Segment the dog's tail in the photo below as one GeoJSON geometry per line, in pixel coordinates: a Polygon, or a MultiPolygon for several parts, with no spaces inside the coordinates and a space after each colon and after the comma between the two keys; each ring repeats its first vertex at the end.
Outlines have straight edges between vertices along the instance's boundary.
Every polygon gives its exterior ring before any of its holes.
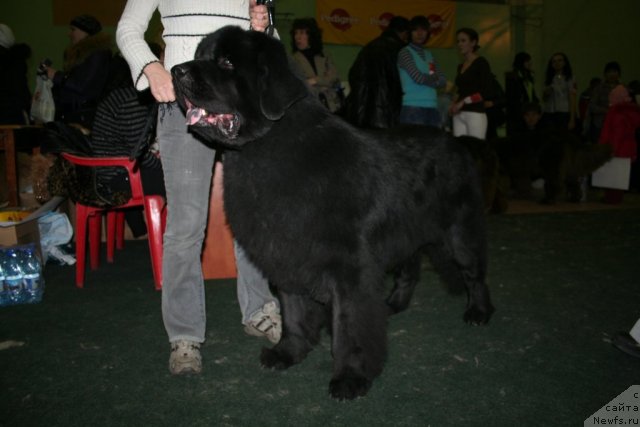
{"type": "Polygon", "coordinates": [[[572,176],[582,176],[590,174],[612,158],[612,146],[608,144],[593,144],[583,146],[577,149],[570,168],[572,176]]]}

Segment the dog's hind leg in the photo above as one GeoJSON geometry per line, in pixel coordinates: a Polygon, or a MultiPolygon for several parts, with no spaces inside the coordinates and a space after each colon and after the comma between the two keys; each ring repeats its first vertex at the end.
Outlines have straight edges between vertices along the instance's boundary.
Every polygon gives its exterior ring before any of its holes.
{"type": "Polygon", "coordinates": [[[452,292],[456,293],[462,291],[463,285],[468,297],[467,306],[463,318],[466,323],[475,324],[482,324],[487,323],[494,309],[491,303],[488,289],[485,281],[487,268],[485,234],[484,227],[479,221],[483,221],[484,217],[480,213],[481,219],[469,219],[464,223],[459,223],[452,225],[439,242],[431,244],[425,247],[435,269],[441,277],[447,284],[452,292]]]}
{"type": "Polygon", "coordinates": [[[394,271],[394,288],[386,301],[390,315],[403,311],[408,307],[415,289],[420,277],[421,253],[422,252],[418,251],[406,260],[401,263],[394,271]]]}
{"type": "Polygon", "coordinates": [[[305,295],[292,294],[287,292],[279,292],[278,296],[280,301],[283,323],[282,337],[279,343],[272,348],[263,348],[261,356],[261,363],[264,367],[282,370],[302,361],[319,341],[322,327],[327,324],[328,315],[326,307],[305,295]]]}
{"type": "Polygon", "coordinates": [[[350,284],[344,284],[333,291],[332,310],[332,352],[334,360],[333,376],[329,386],[329,392],[332,397],[339,400],[350,400],[366,394],[371,386],[373,379],[381,373],[386,359],[387,347],[386,332],[387,308],[381,296],[376,292],[365,292],[350,284]]]}

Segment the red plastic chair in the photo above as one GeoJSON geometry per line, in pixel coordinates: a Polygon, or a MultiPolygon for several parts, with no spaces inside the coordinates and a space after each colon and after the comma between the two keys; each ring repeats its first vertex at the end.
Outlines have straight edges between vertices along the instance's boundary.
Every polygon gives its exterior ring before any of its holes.
{"type": "Polygon", "coordinates": [[[90,266],[93,271],[99,267],[99,251],[101,239],[101,227],[102,213],[106,213],[106,220],[107,262],[114,262],[114,246],[121,250],[124,246],[124,209],[136,206],[143,206],[147,227],[153,275],[156,289],[160,290],[162,286],[162,241],[166,223],[166,210],[165,201],[162,196],[144,194],[139,170],[136,166],[136,161],[125,157],[84,157],[66,153],[60,153],[65,159],[75,165],[93,167],[116,166],[125,168],[129,175],[132,197],[127,203],[115,207],[99,208],[76,203],[76,286],[82,289],[84,285],[87,230],[88,230],[90,257],[90,266]]]}

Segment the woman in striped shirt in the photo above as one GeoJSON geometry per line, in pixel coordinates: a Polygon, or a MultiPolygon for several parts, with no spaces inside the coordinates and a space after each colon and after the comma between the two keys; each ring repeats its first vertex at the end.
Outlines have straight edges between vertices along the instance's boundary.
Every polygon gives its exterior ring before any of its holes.
{"type": "Polygon", "coordinates": [[[411,36],[411,42],[405,47],[401,49],[398,55],[398,65],[403,94],[402,107],[399,118],[399,123],[438,126],[442,123],[438,108],[437,88],[446,87],[446,79],[431,52],[423,47],[429,39],[429,20],[423,16],[415,16],[410,20],[411,36]]]}

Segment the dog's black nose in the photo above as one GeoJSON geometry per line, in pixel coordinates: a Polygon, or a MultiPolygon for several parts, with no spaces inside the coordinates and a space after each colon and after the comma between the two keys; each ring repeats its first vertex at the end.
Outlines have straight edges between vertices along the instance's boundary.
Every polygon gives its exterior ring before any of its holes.
{"type": "Polygon", "coordinates": [[[183,78],[187,73],[187,67],[182,64],[179,64],[172,67],[171,71],[172,75],[176,78],[183,78]]]}

